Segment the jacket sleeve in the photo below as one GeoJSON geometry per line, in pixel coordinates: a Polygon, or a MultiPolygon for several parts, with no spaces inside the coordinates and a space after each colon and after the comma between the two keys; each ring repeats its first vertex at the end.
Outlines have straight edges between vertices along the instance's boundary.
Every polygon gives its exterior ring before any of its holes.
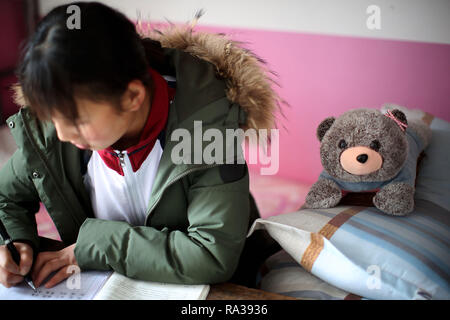
{"type": "Polygon", "coordinates": [[[217,183],[217,177],[222,176],[221,165],[201,171],[194,176],[187,197],[188,205],[187,214],[189,225],[186,231],[165,229],[160,230],[146,226],[131,226],[126,222],[86,219],[80,230],[75,249],[75,255],[80,268],[104,270],[111,269],[132,278],[162,282],[191,284],[224,282],[231,278],[237,266],[247,233],[249,216],[249,180],[247,166],[245,165],[243,174],[235,181],[217,183]]]}
{"type": "MultiPolygon", "coordinates": [[[[37,231],[37,227],[35,218],[35,214],[39,209],[39,198],[33,183],[28,174],[20,149],[18,149],[3,167],[0,171],[0,218],[13,241],[20,240],[29,242],[35,249],[39,247],[39,239],[37,231]]],[[[0,243],[3,244],[2,238],[0,243]]]]}

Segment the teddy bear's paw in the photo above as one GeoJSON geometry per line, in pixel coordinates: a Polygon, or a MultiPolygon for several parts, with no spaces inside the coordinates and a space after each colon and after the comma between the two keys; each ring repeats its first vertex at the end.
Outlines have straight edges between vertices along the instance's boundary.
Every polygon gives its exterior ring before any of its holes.
{"type": "Polygon", "coordinates": [[[330,180],[326,179],[321,179],[314,184],[311,188],[306,197],[305,204],[304,208],[310,208],[314,209],[321,208],[329,208],[334,207],[338,204],[342,197],[342,193],[336,183],[330,180]]]}
{"type": "Polygon", "coordinates": [[[373,203],[377,208],[386,213],[392,215],[402,216],[406,215],[411,212],[414,208],[414,188],[407,184],[403,183],[392,183],[382,188],[373,199],[373,203]]]}

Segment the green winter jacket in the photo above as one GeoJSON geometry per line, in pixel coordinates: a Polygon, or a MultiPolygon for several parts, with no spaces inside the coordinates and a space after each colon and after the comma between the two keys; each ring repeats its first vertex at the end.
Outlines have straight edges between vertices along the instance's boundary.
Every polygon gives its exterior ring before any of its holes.
{"type": "MultiPolygon", "coordinates": [[[[193,134],[194,121],[202,120],[203,130],[214,128],[220,130],[225,138],[225,129],[236,129],[247,123],[248,112],[236,103],[228,100],[226,82],[217,76],[216,66],[184,51],[173,48],[164,48],[165,58],[177,81],[176,95],[169,109],[169,115],[165,131],[165,145],[154,183],[144,226],[132,226],[125,222],[95,219],[88,194],[84,186],[81,172],[83,151],[70,144],[58,140],[54,126],[37,120],[26,106],[7,120],[18,149],[0,172],[0,217],[13,240],[26,240],[39,250],[39,240],[34,216],[42,201],[53,220],[64,243],[68,245],[76,242],[75,256],[81,269],[113,270],[132,278],[154,281],[189,284],[222,282],[228,280],[235,271],[244,245],[249,224],[259,214],[250,210],[249,178],[247,164],[174,164],[171,159],[171,151],[178,142],[170,139],[172,132],[178,128],[185,128],[193,134]]],[[[210,143],[204,141],[203,148],[210,143]]]]}

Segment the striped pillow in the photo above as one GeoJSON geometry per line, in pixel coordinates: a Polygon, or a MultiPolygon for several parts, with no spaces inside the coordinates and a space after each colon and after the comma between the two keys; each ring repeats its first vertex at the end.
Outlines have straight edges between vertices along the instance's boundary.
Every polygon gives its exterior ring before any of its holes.
{"type": "Polygon", "coordinates": [[[260,274],[260,278],[258,282],[258,288],[262,290],[276,293],[301,299],[324,300],[354,300],[362,298],[339,289],[325,282],[308,272],[302,267],[284,250],[280,251],[269,257],[265,262],[261,268],[260,274]]]}
{"type": "Polygon", "coordinates": [[[302,209],[296,212],[256,220],[251,229],[249,234],[258,229],[266,229],[285,251],[307,271],[329,284],[346,292],[370,299],[450,299],[450,212],[428,201],[417,199],[414,212],[405,217],[393,217],[384,214],[374,207],[343,206],[327,209],[302,209]]]}

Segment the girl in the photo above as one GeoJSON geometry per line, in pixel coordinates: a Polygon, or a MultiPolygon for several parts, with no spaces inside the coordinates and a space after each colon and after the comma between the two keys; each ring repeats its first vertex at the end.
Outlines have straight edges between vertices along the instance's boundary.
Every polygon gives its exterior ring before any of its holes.
{"type": "MultiPolygon", "coordinates": [[[[250,128],[261,129],[273,127],[278,98],[271,88],[271,81],[255,56],[221,36],[193,33],[191,29],[172,28],[151,38],[143,38],[136,31],[135,25],[120,13],[101,3],[72,3],[80,8],[80,28],[68,28],[68,5],[57,7],[42,19],[24,51],[22,62],[18,69],[19,84],[16,88],[16,101],[24,107],[7,121],[19,148],[0,173],[0,217],[21,254],[20,266],[15,265],[4,245],[0,247],[0,282],[7,287],[18,284],[31,269],[34,284],[38,286],[54,271],[46,286],[51,287],[69,276],[68,267],[75,264],[82,269],[113,270],[133,278],[155,281],[190,284],[223,282],[235,275],[249,225],[259,214],[249,191],[249,177],[246,163],[224,161],[211,163],[193,161],[175,162],[172,157],[178,141],[171,138],[177,128],[194,133],[194,123],[219,130],[225,136],[226,129],[250,128]],[[34,215],[40,202],[44,203],[66,247],[56,252],[41,252],[34,215]]],[[[182,157],[194,159],[200,151],[193,146],[193,152],[182,157]]]]}

